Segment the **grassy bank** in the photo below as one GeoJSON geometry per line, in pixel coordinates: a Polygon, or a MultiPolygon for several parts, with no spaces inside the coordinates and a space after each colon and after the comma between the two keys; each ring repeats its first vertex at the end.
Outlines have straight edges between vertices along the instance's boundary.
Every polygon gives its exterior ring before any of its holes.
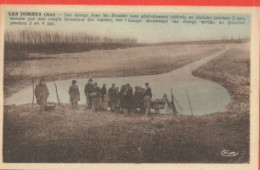
{"type": "Polygon", "coordinates": [[[204,65],[195,71],[194,70],[193,75],[219,83],[229,90],[228,91],[231,97],[231,102],[229,106],[225,112],[229,114],[234,114],[238,115],[242,114],[249,115],[249,109],[250,87],[250,53],[249,48],[246,44],[242,46],[234,46],[230,48],[230,50],[223,55],[209,62],[208,64],[204,65]]]}
{"type": "Polygon", "coordinates": [[[208,116],[212,118],[218,120],[221,115],[223,116],[220,121],[231,119],[232,121],[226,123],[230,126],[239,126],[243,128],[243,131],[239,132],[242,136],[239,138],[233,134],[231,137],[238,142],[239,148],[244,153],[240,152],[241,156],[245,158],[245,160],[249,161],[249,152],[250,124],[250,51],[249,44],[245,44],[240,46],[232,46],[228,52],[221,56],[211,61],[207,64],[196,70],[192,73],[196,76],[216,82],[217,82],[224,86],[228,91],[231,97],[230,103],[226,109],[220,114],[210,115],[208,116]]]}
{"type": "Polygon", "coordinates": [[[116,113],[85,111],[82,106],[75,114],[70,110],[70,106],[65,106],[65,110],[39,115],[38,108],[31,109],[29,105],[10,108],[5,108],[4,127],[4,162],[140,162],[153,163],[162,162],[246,162],[248,155],[243,143],[244,134],[248,133],[242,125],[247,123],[230,117],[219,116],[214,118],[205,116],[193,116],[195,117],[181,115],[177,116],[169,115],[156,115],[151,119],[142,119],[142,115],[135,115],[125,116],[116,113]],[[230,158],[221,156],[222,149],[228,149],[241,152],[239,156],[230,158]]]}

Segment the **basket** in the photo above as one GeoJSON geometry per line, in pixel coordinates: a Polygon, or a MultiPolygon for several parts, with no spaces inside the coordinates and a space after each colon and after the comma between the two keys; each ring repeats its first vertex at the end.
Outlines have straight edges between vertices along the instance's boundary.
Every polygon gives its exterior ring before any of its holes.
{"type": "Polygon", "coordinates": [[[162,100],[157,99],[153,101],[151,101],[151,108],[154,109],[164,109],[165,105],[165,100],[161,99],[162,100]]]}
{"type": "Polygon", "coordinates": [[[47,111],[53,111],[55,109],[56,105],[55,103],[47,103],[49,104],[45,105],[44,110],[47,111]]]}

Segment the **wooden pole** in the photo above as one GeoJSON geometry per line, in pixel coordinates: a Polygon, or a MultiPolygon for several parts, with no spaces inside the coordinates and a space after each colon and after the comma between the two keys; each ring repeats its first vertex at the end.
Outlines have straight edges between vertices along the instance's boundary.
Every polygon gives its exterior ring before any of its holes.
{"type": "Polygon", "coordinates": [[[58,105],[61,105],[61,103],[58,93],[57,86],[54,80],[53,81],[55,86],[56,94],[58,105]]]}
{"type": "Polygon", "coordinates": [[[173,96],[174,99],[178,105],[181,111],[182,112],[183,112],[181,107],[176,98],[173,96]]]}
{"type": "Polygon", "coordinates": [[[193,114],[192,108],[191,104],[187,90],[188,89],[184,89],[186,90],[186,93],[189,103],[191,114],[192,116],[193,114]]]}
{"type": "Polygon", "coordinates": [[[34,83],[34,79],[32,77],[32,88],[33,92],[32,101],[32,109],[34,106],[34,100],[35,92],[34,87],[35,89],[34,83]]]}
{"type": "Polygon", "coordinates": [[[175,107],[173,95],[172,88],[171,89],[171,97],[172,101],[171,102],[172,104],[172,108],[173,114],[177,114],[176,107],[175,107]]]}

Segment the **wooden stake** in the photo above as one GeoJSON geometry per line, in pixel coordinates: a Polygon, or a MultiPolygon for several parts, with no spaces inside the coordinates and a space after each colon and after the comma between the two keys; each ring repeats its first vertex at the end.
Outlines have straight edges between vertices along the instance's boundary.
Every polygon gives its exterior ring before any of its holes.
{"type": "Polygon", "coordinates": [[[186,90],[186,93],[189,103],[191,114],[192,116],[193,114],[192,108],[191,104],[187,90],[188,89],[184,89],[186,90]]]}
{"type": "Polygon", "coordinates": [[[171,102],[172,104],[172,108],[173,114],[177,114],[176,107],[175,107],[173,95],[172,88],[171,89],[171,97],[172,101],[171,102]]]}
{"type": "Polygon", "coordinates": [[[58,93],[57,86],[54,80],[53,81],[55,86],[56,94],[58,105],[61,105],[61,103],[58,93]]]}
{"type": "Polygon", "coordinates": [[[181,107],[177,100],[174,96],[173,94],[173,99],[175,100],[179,107],[181,111],[182,112],[183,112],[181,107]]]}
{"type": "Polygon", "coordinates": [[[32,101],[32,109],[34,106],[34,100],[35,92],[34,87],[35,89],[34,83],[34,79],[32,77],[32,88],[33,92],[32,101]]]}

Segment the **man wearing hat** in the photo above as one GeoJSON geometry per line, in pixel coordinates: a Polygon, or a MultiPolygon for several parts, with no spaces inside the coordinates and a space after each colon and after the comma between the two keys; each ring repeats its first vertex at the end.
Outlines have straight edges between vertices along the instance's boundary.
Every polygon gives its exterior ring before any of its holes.
{"type": "Polygon", "coordinates": [[[122,85],[120,90],[119,93],[118,97],[119,97],[120,104],[118,105],[120,105],[120,109],[118,110],[121,110],[123,113],[126,108],[126,104],[124,103],[126,103],[125,98],[126,85],[122,85]]]}
{"type": "Polygon", "coordinates": [[[77,103],[80,99],[80,94],[78,86],[77,87],[76,82],[78,81],[74,80],[73,79],[72,84],[69,89],[70,101],[72,105],[72,107],[74,110],[77,106],[77,103]]]}
{"type": "Polygon", "coordinates": [[[49,93],[47,86],[45,83],[45,79],[42,77],[37,85],[36,84],[35,91],[35,95],[37,102],[40,106],[40,113],[42,113],[44,109],[44,107],[47,103],[47,100],[49,93]]]}
{"type": "Polygon", "coordinates": [[[112,87],[109,88],[108,93],[108,98],[109,106],[111,111],[114,112],[116,109],[118,98],[119,97],[118,94],[117,90],[114,83],[113,82],[112,87]]]}
{"type": "Polygon", "coordinates": [[[101,97],[101,102],[102,110],[105,110],[106,111],[108,107],[107,100],[107,91],[106,84],[103,84],[103,85],[100,91],[101,97]]]}
{"type": "Polygon", "coordinates": [[[85,85],[85,90],[84,90],[86,98],[87,108],[87,109],[91,109],[93,104],[93,97],[90,95],[93,91],[94,86],[93,85],[93,79],[89,79],[88,83],[85,85]]]}
{"type": "Polygon", "coordinates": [[[152,91],[150,87],[149,88],[149,83],[145,83],[146,88],[144,94],[144,104],[145,112],[145,116],[149,116],[148,115],[150,111],[150,108],[152,95],[152,91]]]}
{"type": "Polygon", "coordinates": [[[132,109],[133,105],[133,90],[129,83],[127,85],[126,83],[126,88],[124,93],[124,97],[125,107],[124,112],[128,112],[126,113],[131,114],[132,109]]]}

